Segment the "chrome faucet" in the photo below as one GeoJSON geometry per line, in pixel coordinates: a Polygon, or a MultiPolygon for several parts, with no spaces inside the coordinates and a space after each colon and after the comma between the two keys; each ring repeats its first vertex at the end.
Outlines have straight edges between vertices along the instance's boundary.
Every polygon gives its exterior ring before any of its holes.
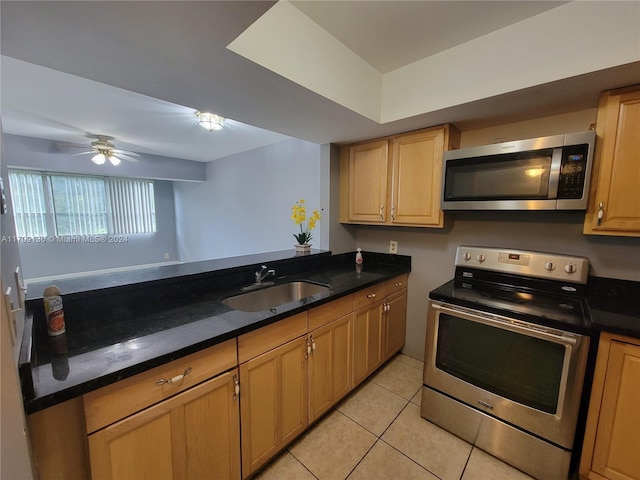
{"type": "Polygon", "coordinates": [[[259,284],[266,278],[270,275],[275,276],[275,270],[271,269],[268,269],[266,265],[262,265],[259,271],[255,272],[255,284],[259,284]]]}

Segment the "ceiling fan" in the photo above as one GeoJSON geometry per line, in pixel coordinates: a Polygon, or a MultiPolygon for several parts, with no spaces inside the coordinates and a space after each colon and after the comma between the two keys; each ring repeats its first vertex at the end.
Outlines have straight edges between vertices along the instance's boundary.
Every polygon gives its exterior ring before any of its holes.
{"type": "Polygon", "coordinates": [[[92,162],[97,165],[103,165],[108,160],[111,164],[115,166],[120,164],[122,160],[133,162],[137,162],[138,153],[116,149],[115,146],[110,141],[114,139],[113,137],[101,135],[94,135],[97,140],[90,142],[91,150],[75,154],[73,156],[92,154],[95,154],[91,159],[92,162]]]}

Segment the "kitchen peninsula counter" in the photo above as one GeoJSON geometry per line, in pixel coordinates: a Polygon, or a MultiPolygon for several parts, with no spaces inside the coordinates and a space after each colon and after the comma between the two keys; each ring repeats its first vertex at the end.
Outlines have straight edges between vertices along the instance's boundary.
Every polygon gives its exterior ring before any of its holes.
{"type": "Polygon", "coordinates": [[[411,257],[364,252],[365,262],[361,270],[357,270],[354,262],[355,252],[335,256],[326,251],[312,250],[310,255],[297,256],[292,252],[279,252],[161,267],[62,280],[56,283],[62,292],[67,333],[56,337],[47,337],[41,293],[48,284],[30,284],[27,305],[28,313],[22,342],[19,369],[26,412],[30,414],[214,345],[410,271],[411,257]],[[254,274],[263,264],[276,271],[275,277],[267,278],[277,284],[303,280],[328,285],[330,291],[264,311],[243,312],[224,305],[222,299],[240,293],[240,287],[253,283],[254,274]]]}

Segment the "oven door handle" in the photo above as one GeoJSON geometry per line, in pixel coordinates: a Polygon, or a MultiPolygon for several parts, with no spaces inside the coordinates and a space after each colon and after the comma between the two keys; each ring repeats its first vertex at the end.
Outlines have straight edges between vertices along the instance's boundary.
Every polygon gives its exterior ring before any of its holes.
{"type": "Polygon", "coordinates": [[[486,314],[461,307],[450,307],[437,303],[432,302],[431,307],[435,309],[443,311],[453,315],[464,315],[470,320],[511,331],[546,340],[548,340],[565,345],[576,346],[578,342],[575,336],[553,333],[544,327],[537,328],[528,323],[492,314],[486,314]]]}

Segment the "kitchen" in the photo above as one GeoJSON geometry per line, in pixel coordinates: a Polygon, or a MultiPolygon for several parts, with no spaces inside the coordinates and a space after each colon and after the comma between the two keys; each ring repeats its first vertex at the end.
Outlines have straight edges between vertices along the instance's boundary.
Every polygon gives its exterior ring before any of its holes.
{"type": "MultiPolygon", "coordinates": [[[[525,214],[506,212],[447,213],[445,229],[392,228],[388,227],[342,227],[338,222],[337,204],[329,199],[337,187],[333,182],[316,196],[327,214],[320,226],[320,246],[336,253],[354,250],[356,245],[370,252],[387,252],[391,241],[398,241],[399,254],[411,256],[413,265],[408,295],[408,333],[404,353],[415,358],[423,358],[426,310],[426,293],[450,278],[453,272],[453,259],[456,247],[461,244],[494,245],[546,251],[564,252],[589,257],[593,275],[638,281],[637,238],[586,236],[582,234],[584,212],[532,212],[525,214]],[[569,252],[565,245],[571,245],[569,252]]],[[[563,112],[551,110],[545,115],[537,115],[533,109],[528,110],[516,121],[490,121],[477,123],[475,128],[463,129],[460,147],[490,143],[501,137],[522,138],[586,130],[596,121],[597,94],[588,105],[573,108],[563,104],[563,112]]],[[[386,125],[370,136],[358,136],[349,140],[364,140],[455,120],[455,112],[446,112],[415,120],[413,124],[396,124],[386,125]]],[[[319,171],[323,182],[329,185],[331,173],[326,159],[336,152],[324,147],[320,152],[325,160],[312,175],[319,171]]],[[[355,115],[341,112],[331,129],[340,130],[342,121],[347,122],[355,115]]],[[[549,94],[550,88],[546,89],[529,91],[534,101],[549,94]]],[[[638,83],[637,76],[631,75],[615,87],[638,83]]],[[[323,144],[341,139],[341,132],[336,132],[326,141],[317,142],[323,144]]],[[[257,198],[268,195],[269,185],[264,185],[257,198]]],[[[503,99],[505,109],[510,104],[508,95],[503,99]]],[[[290,242],[286,241],[280,248],[290,248],[290,242]]],[[[253,205],[249,205],[247,213],[251,213],[253,205]]],[[[288,220],[286,210],[283,217],[288,220]]],[[[280,228],[290,228],[288,224],[280,228]]]]}

